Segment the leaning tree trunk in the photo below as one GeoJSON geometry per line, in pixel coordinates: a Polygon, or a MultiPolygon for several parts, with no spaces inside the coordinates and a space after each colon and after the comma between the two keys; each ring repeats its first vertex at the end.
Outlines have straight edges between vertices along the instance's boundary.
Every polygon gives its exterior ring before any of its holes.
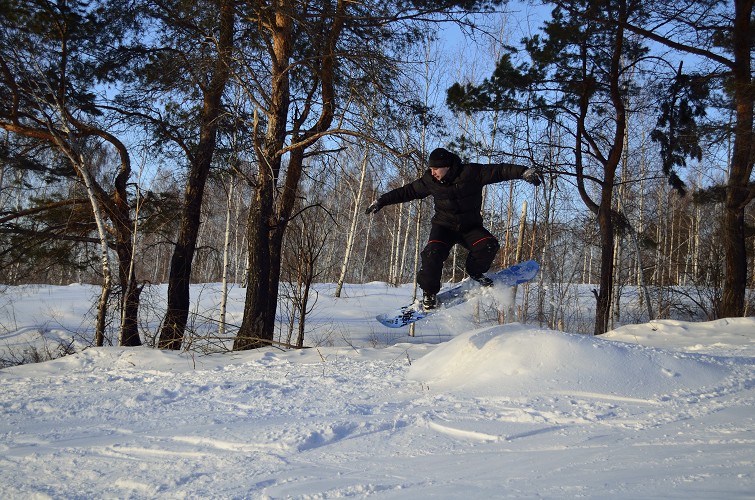
{"type": "MultiPolygon", "coordinates": [[[[78,176],[84,183],[93,211],[102,249],[101,255],[103,274],[103,286],[98,303],[98,312],[95,330],[95,344],[101,347],[104,343],[104,333],[108,303],[112,290],[112,277],[110,267],[108,233],[112,232],[115,237],[115,249],[118,259],[118,275],[122,290],[122,298],[120,312],[120,329],[118,341],[120,346],[139,346],[141,342],[138,331],[137,319],[141,289],[137,284],[134,267],[134,259],[133,236],[136,230],[131,218],[128,200],[127,184],[131,174],[131,164],[128,149],[118,138],[107,131],[90,125],[77,119],[66,107],[64,99],[55,100],[55,108],[61,119],[62,131],[55,129],[50,122],[42,138],[54,144],[68,157],[78,176]],[[114,191],[109,195],[90,173],[82,152],[76,144],[81,137],[98,137],[116,149],[120,162],[119,170],[114,180],[114,191]],[[108,229],[105,222],[105,216],[110,219],[112,226],[108,229]],[[82,135],[77,137],[73,136],[73,130],[82,135]]],[[[23,135],[40,137],[39,130],[23,128],[15,130],[23,135]]]]}
{"type": "Polygon", "coordinates": [[[77,169],[85,185],[86,190],[91,206],[98,232],[100,247],[100,260],[102,272],[102,283],[100,295],[98,302],[95,329],[95,345],[101,348],[104,344],[105,330],[108,303],[110,295],[112,291],[112,279],[110,269],[109,250],[107,236],[107,232],[99,201],[98,201],[93,179],[80,152],[69,155],[72,162],[77,165],[77,169]]]}
{"type": "Polygon", "coordinates": [[[219,118],[222,111],[221,99],[230,76],[231,50],[233,45],[234,7],[230,0],[225,0],[220,3],[220,32],[217,58],[212,79],[205,91],[200,119],[199,139],[195,155],[193,156],[185,189],[179,233],[171,260],[169,279],[166,315],[163,320],[158,346],[162,349],[180,349],[183,339],[188,317],[190,302],[189,286],[200,221],[200,212],[205,186],[215,149],[219,118]]]}
{"type": "MultiPolygon", "coordinates": [[[[522,204],[515,254],[515,263],[521,262],[525,237],[528,203],[525,199],[522,204]]],[[[518,285],[513,285],[511,293],[511,298],[506,312],[504,313],[504,306],[502,306],[499,317],[499,323],[514,322],[516,315],[516,300],[518,289],[518,285]]],[[[549,243],[547,236],[548,232],[546,229],[546,239],[543,244],[543,255],[549,243]]],[[[542,272],[539,277],[542,285],[542,272]]],[[[524,323],[524,316],[519,321],[524,323]]],[[[544,254],[541,262],[545,262],[544,254]]],[[[508,212],[512,212],[511,207],[508,212]]],[[[540,307],[540,312],[543,310],[540,307]]],[[[544,288],[541,286],[540,289],[544,288]]]]}
{"type": "Polygon", "coordinates": [[[190,292],[189,288],[191,276],[193,259],[199,230],[202,200],[214,147],[214,131],[211,132],[212,141],[200,141],[200,146],[204,149],[198,157],[198,161],[192,165],[185,190],[179,234],[175,245],[170,267],[166,315],[163,320],[158,347],[162,349],[180,349],[182,344],[189,313],[190,301],[190,292]]]}
{"type": "MultiPolygon", "coordinates": [[[[100,295],[98,300],[97,313],[95,324],[95,346],[102,347],[104,343],[108,301],[112,290],[112,279],[110,270],[109,251],[106,228],[100,202],[98,198],[98,187],[87,167],[82,152],[76,147],[72,145],[76,143],[71,136],[70,130],[65,129],[69,136],[68,140],[64,140],[61,133],[49,126],[49,138],[68,158],[84,184],[91,207],[98,233],[100,248],[100,258],[102,273],[102,283],[100,295]]],[[[60,105],[61,116],[66,116],[60,105]]]]}

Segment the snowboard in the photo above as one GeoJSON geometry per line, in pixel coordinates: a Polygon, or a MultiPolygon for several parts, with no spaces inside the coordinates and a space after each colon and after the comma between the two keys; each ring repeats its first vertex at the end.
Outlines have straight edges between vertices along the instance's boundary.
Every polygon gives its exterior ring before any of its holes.
{"type": "MultiPolygon", "coordinates": [[[[376,319],[385,326],[391,328],[399,328],[428,317],[442,309],[446,309],[465,302],[477,292],[484,288],[471,278],[467,278],[461,282],[437,294],[437,304],[434,309],[424,310],[420,298],[413,303],[393,311],[378,315],[376,319]]],[[[528,282],[536,276],[539,270],[537,262],[530,260],[513,265],[488,275],[493,281],[493,287],[509,287],[528,282]]]]}

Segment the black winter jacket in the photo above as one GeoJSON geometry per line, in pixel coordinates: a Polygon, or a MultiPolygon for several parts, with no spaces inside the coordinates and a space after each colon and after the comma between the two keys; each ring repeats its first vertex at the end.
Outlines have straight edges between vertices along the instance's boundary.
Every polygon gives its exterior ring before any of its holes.
{"type": "Polygon", "coordinates": [[[520,178],[526,167],[508,163],[498,164],[483,164],[473,163],[463,164],[459,162],[452,166],[440,182],[436,180],[429,169],[417,180],[383,194],[377,201],[382,205],[387,205],[401,203],[416,199],[421,199],[430,195],[434,197],[435,211],[432,223],[446,226],[458,231],[471,227],[482,226],[482,189],[484,185],[520,178]]]}

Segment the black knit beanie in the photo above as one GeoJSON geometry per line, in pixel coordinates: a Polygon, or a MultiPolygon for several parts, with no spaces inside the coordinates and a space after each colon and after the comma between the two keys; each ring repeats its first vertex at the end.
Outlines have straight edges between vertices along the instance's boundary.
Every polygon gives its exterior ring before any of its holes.
{"type": "Polygon", "coordinates": [[[430,153],[428,161],[428,167],[433,168],[446,167],[450,167],[459,161],[458,156],[454,154],[443,148],[436,148],[430,153]]]}

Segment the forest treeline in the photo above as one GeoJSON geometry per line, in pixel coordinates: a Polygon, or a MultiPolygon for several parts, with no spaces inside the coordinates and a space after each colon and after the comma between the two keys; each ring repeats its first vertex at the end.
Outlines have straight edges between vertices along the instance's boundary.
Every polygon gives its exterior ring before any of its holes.
{"type": "MultiPolygon", "coordinates": [[[[244,320],[231,331],[234,349],[250,349],[274,343],[280,293],[292,304],[297,345],[303,345],[311,284],[319,282],[354,283],[378,280],[398,284],[412,281],[433,212],[429,200],[387,208],[374,217],[365,217],[364,208],[381,193],[420,176],[430,149],[449,147],[468,161],[517,163],[542,169],[546,182],[537,188],[510,182],[486,188],[484,221],[502,243],[497,266],[532,257],[542,264],[545,287],[537,306],[540,319],[556,326],[565,311],[550,306],[558,289],[570,283],[593,283],[596,306],[595,335],[607,331],[620,314],[619,297],[628,286],[639,290],[649,319],[670,317],[681,293],[706,319],[752,315],[755,259],[753,159],[753,0],[712,1],[552,0],[541,3],[542,21],[520,37],[512,14],[526,5],[491,0],[165,1],[10,1],[0,3],[0,283],[5,284],[84,282],[102,284],[96,315],[96,344],[140,345],[145,337],[138,322],[144,286],[167,283],[167,308],[158,332],[150,332],[158,348],[181,349],[190,323],[190,283],[238,284],[245,288],[244,320]],[[438,42],[449,25],[477,45],[472,55],[438,42]]],[[[463,279],[462,254],[448,261],[444,279],[463,279]]],[[[224,324],[225,303],[215,319],[224,324]]]]}

